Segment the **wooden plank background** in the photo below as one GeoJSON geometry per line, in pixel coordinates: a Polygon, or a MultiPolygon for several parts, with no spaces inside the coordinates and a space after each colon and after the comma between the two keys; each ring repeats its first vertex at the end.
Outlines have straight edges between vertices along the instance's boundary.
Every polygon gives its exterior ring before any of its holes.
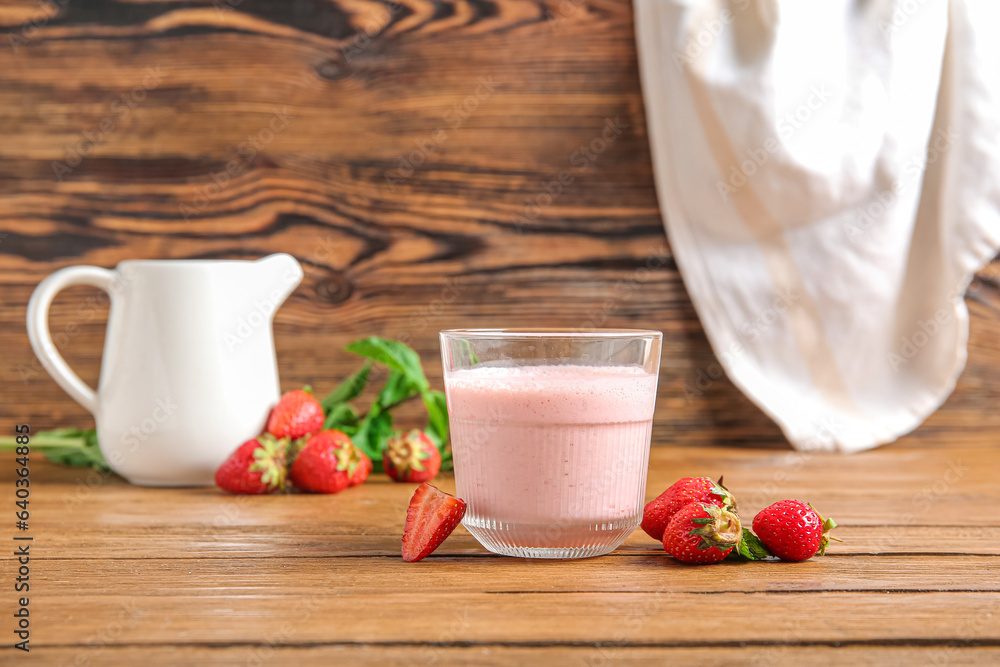
{"type": "MultiPolygon", "coordinates": [[[[404,0],[398,4],[363,0],[9,0],[0,7],[0,306],[0,432],[24,421],[36,428],[91,424],[85,412],[62,393],[33,359],[22,322],[33,285],[59,267],[82,263],[111,267],[125,258],[252,258],[279,251],[294,253],[306,267],[306,279],[275,319],[279,364],[285,389],[309,382],[323,393],[357,364],[341,348],[355,338],[374,334],[407,339],[424,356],[431,381],[440,386],[436,332],[447,327],[600,325],[658,328],[665,332],[655,443],[786,446],[777,428],[720,374],[665,240],[655,194],[636,61],[630,3],[622,0],[404,0]],[[593,143],[611,123],[613,141],[593,143]]],[[[1000,423],[998,283],[989,269],[972,287],[970,363],[953,398],[908,441],[985,446],[1000,423]]],[[[106,308],[99,294],[74,288],[59,299],[50,321],[64,354],[83,378],[96,383],[106,308]]]]}

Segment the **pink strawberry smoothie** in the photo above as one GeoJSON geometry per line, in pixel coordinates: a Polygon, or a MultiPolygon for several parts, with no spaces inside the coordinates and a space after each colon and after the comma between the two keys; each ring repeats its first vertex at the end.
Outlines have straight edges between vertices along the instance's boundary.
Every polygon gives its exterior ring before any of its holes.
{"type": "Polygon", "coordinates": [[[568,366],[486,367],[451,372],[445,378],[458,495],[469,503],[464,525],[489,548],[489,540],[516,547],[549,548],[585,548],[608,539],[608,531],[627,536],[641,521],[657,377],[639,367],[568,366]]]}

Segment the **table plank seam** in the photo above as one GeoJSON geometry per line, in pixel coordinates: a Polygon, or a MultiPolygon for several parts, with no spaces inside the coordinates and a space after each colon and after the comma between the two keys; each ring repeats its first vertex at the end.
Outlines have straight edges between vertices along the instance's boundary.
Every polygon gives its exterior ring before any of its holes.
{"type": "MultiPolygon", "coordinates": [[[[400,555],[374,554],[340,554],[318,555],[294,554],[257,554],[253,553],[239,554],[220,553],[219,555],[203,555],[188,557],[165,558],[161,556],[109,557],[103,559],[109,562],[168,560],[173,562],[211,560],[278,560],[287,559],[291,560],[310,559],[321,560],[370,559],[385,559],[400,560],[400,555]]],[[[837,558],[863,556],[883,558],[890,557],[937,557],[1000,558],[1000,553],[944,552],[913,552],[897,551],[875,552],[848,552],[842,551],[833,553],[829,552],[823,558],[837,558]]],[[[444,563],[458,559],[465,560],[479,558],[494,560],[508,558],[496,554],[484,553],[482,554],[462,554],[430,556],[424,561],[444,563]]],[[[671,567],[682,570],[687,567],[666,558],[661,550],[637,553],[609,554],[600,557],[604,559],[610,558],[663,557],[671,567]]],[[[91,556],[33,556],[33,561],[44,562],[92,560],[91,556]]],[[[16,557],[5,556],[0,558],[0,562],[15,562],[16,557]]],[[[759,565],[764,567],[780,565],[775,561],[767,561],[759,565]]],[[[795,567],[795,563],[781,563],[782,566],[795,567]]],[[[742,563],[743,566],[756,566],[749,563],[742,563]]]]}
{"type": "Polygon", "coordinates": [[[1000,593],[1000,588],[980,589],[970,589],[902,588],[898,589],[876,588],[811,588],[807,589],[739,590],[741,589],[672,591],[629,590],[625,589],[615,590],[563,590],[481,591],[485,594],[509,595],[548,594],[603,594],[613,595],[617,594],[699,595],[718,595],[731,594],[754,595],[771,595],[832,593],[873,594],[910,594],[933,593],[1000,593]]]}
{"type": "MultiPolygon", "coordinates": [[[[775,640],[754,640],[655,642],[646,641],[626,642],[613,641],[595,642],[567,640],[559,641],[407,641],[403,640],[387,641],[311,641],[275,643],[261,640],[219,642],[201,641],[167,642],[120,642],[100,648],[113,648],[192,647],[215,649],[223,649],[251,646],[267,646],[275,649],[286,648],[355,647],[412,647],[461,648],[475,647],[516,648],[544,648],[548,647],[583,648],[597,648],[611,646],[633,648],[733,648],[756,647],[831,647],[836,648],[852,646],[877,647],[945,647],[968,648],[1000,647],[1000,638],[980,639],[942,639],[913,637],[893,639],[854,639],[791,641],[775,640]]],[[[33,642],[32,648],[94,648],[93,644],[81,643],[50,644],[33,642]]]]}

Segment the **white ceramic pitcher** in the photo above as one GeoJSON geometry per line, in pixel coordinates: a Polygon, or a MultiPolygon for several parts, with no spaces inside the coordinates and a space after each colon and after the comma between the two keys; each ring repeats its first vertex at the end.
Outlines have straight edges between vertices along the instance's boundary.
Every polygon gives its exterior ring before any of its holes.
{"type": "Polygon", "coordinates": [[[212,485],[216,468],[243,442],[260,433],[280,391],[272,331],[272,315],[304,277],[300,264],[289,254],[277,254],[255,261],[203,260],[132,260],[121,262],[114,271],[92,266],[69,267],[52,274],[38,285],[28,304],[27,327],[33,349],[48,372],[65,391],[94,415],[101,451],[115,472],[136,484],[160,486],[212,485]],[[70,368],[54,346],[48,328],[48,309],[57,292],[70,285],[92,285],[110,293],[110,310],[98,390],[93,392],[70,368]]]}

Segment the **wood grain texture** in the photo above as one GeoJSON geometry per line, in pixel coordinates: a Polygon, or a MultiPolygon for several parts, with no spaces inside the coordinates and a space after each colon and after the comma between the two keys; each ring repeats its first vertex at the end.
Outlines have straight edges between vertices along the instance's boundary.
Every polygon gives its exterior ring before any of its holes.
{"type": "MultiPolygon", "coordinates": [[[[461,528],[421,564],[404,564],[399,555],[401,526],[413,485],[392,484],[382,475],[335,496],[285,495],[234,498],[214,489],[157,489],[131,486],[114,477],[88,479],[87,473],[38,461],[32,467],[31,570],[32,664],[261,664],[398,664],[489,665],[730,664],[775,665],[991,664],[1000,658],[1000,520],[983,510],[1000,502],[995,476],[1000,454],[993,448],[888,448],[855,457],[813,455],[794,465],[778,463],[786,453],[745,449],[662,446],[652,451],[648,497],[682,474],[724,472],[747,521],[762,505],[782,496],[806,497],[839,522],[840,543],[832,544],[827,556],[800,563],[729,563],[707,567],[680,565],[640,530],[608,557],[571,561],[536,561],[490,555],[461,528]]],[[[13,489],[13,461],[0,467],[0,489],[13,489]]],[[[454,481],[445,475],[435,483],[450,491],[454,481]]],[[[13,556],[4,555],[5,572],[13,568],[13,556]]],[[[14,605],[12,591],[0,603],[14,605]]]]}
{"type": "MultiPolygon", "coordinates": [[[[786,447],[778,429],[725,379],[707,343],[666,244],[653,185],[628,1],[618,0],[403,0],[397,4],[362,0],[90,0],[83,2],[11,0],[0,8],[0,264],[0,432],[25,421],[37,428],[90,424],[90,417],[58,389],[33,358],[24,333],[24,309],[34,284],[57,268],[83,262],[109,267],[126,258],[244,258],[289,251],[306,265],[307,279],[277,316],[275,325],[282,381],[288,388],[308,383],[324,392],[356,364],[341,348],[352,339],[373,334],[408,339],[424,356],[431,381],[440,384],[436,331],[454,326],[623,326],[660,328],[665,334],[654,442],[690,445],[729,444],[786,447]],[[564,171],[568,185],[551,186],[564,171]]],[[[952,399],[906,442],[988,447],[999,424],[999,290],[992,270],[973,286],[969,365],[952,399]]],[[[89,383],[97,380],[106,306],[99,294],[71,288],[57,302],[50,321],[64,355],[89,383]]]]}
{"type": "MultiPolygon", "coordinates": [[[[1000,467],[1000,452],[994,449],[883,449],[848,457],[829,454],[803,455],[726,448],[653,449],[646,495],[651,499],[681,475],[725,475],[728,485],[739,490],[741,510],[750,516],[779,497],[799,497],[813,503],[838,519],[849,545],[833,545],[830,552],[879,557],[894,553],[920,554],[981,555],[1000,553],[1000,518],[990,513],[968,513],[969,504],[986,505],[996,492],[995,474],[1000,467]],[[886,484],[872,484],[867,481],[884,477],[886,484]]],[[[49,541],[62,559],[89,558],[93,550],[112,549],[123,558],[152,559],[172,549],[178,535],[203,558],[299,558],[369,556],[396,551],[409,496],[382,476],[349,493],[332,496],[280,495],[257,498],[226,495],[214,488],[193,489],[183,494],[148,494],[113,475],[56,467],[49,474],[60,483],[51,492],[47,485],[32,499],[49,541]],[[373,524],[370,515],[374,507],[386,513],[386,525],[373,524]],[[98,497],[106,504],[94,518],[92,505],[98,497]]],[[[448,545],[458,556],[482,553],[474,539],[460,528],[448,545]]],[[[644,555],[657,546],[640,532],[633,535],[616,555],[644,555]]],[[[445,477],[436,482],[443,490],[454,492],[453,479],[445,477]]]]}
{"type": "MultiPolygon", "coordinates": [[[[815,645],[804,647],[639,647],[613,645],[604,647],[548,647],[541,658],[536,648],[502,646],[436,647],[430,655],[434,665],[462,667],[469,665],[496,666],[535,664],[543,658],[545,666],[628,665],[697,665],[707,667],[727,667],[734,664],[799,666],[811,664],[869,666],[946,664],[955,667],[991,665],[1000,662],[1000,649],[989,647],[929,646],[925,647],[831,646],[815,645]]],[[[158,658],[164,664],[244,666],[255,662],[298,665],[312,663],[409,667],[427,657],[428,653],[415,654],[412,646],[385,646],[361,645],[304,647],[293,646],[253,646],[183,647],[170,645],[158,648],[158,658]]],[[[111,667],[131,667],[150,658],[148,649],[110,645],[90,648],[43,648],[32,654],[34,658],[57,664],[73,664],[72,660],[84,660],[111,667]]]]}

